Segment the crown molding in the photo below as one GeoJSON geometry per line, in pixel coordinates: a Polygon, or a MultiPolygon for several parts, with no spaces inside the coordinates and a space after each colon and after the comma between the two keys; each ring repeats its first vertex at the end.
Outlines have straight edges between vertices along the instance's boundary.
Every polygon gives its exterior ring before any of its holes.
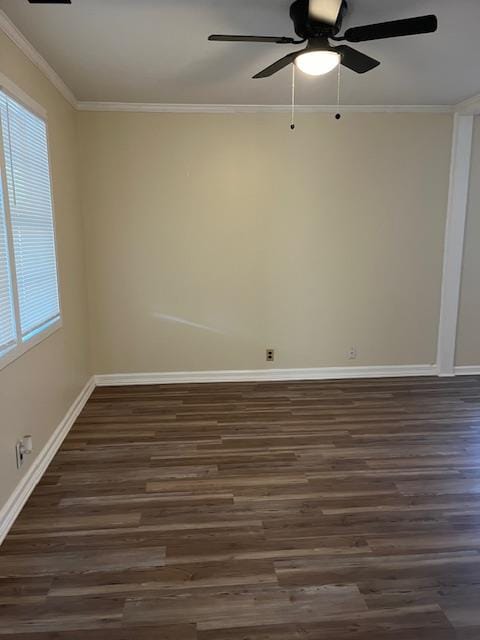
{"type": "MultiPolygon", "coordinates": [[[[123,112],[146,113],[193,113],[216,114],[280,113],[291,113],[291,105],[257,105],[235,104],[176,104],[154,103],[93,102],[79,101],[76,108],[81,111],[123,112]]],[[[338,107],[334,105],[296,105],[295,110],[299,113],[335,113],[339,111],[345,113],[453,113],[453,106],[443,105],[342,105],[338,107]]]]}
{"type": "Polygon", "coordinates": [[[56,72],[19,30],[5,13],[3,10],[0,10],[0,28],[24,54],[46,77],[69,103],[75,108],[77,108],[77,101],[73,93],[56,72]]]}
{"type": "Polygon", "coordinates": [[[480,114],[480,93],[459,103],[455,107],[455,112],[464,115],[476,115],[480,114]]]}

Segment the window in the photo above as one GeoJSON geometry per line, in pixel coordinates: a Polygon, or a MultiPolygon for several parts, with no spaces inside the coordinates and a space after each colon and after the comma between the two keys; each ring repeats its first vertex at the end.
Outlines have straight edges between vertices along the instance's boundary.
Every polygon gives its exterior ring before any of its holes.
{"type": "Polygon", "coordinates": [[[60,314],[54,228],[46,122],[41,118],[0,89],[0,306],[0,367],[28,349],[60,326],[60,314]]]}

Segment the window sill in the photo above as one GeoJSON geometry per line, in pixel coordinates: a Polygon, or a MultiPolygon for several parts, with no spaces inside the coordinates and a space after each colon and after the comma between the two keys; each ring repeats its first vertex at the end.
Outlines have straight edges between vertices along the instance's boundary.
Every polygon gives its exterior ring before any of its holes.
{"type": "Polygon", "coordinates": [[[42,331],[25,342],[18,344],[5,353],[3,356],[0,356],[0,371],[19,358],[63,327],[62,318],[60,318],[48,326],[42,331]]]}

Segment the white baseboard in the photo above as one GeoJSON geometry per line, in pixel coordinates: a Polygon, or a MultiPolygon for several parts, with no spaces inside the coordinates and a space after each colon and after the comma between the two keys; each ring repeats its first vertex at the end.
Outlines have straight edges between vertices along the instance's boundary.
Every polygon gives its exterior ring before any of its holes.
{"type": "Polygon", "coordinates": [[[88,400],[95,387],[95,380],[93,376],[87,383],[69,409],[67,413],[31,466],[3,507],[0,511],[0,545],[15,521],[27,500],[44,473],[72,426],[88,400]]]}
{"type": "Polygon", "coordinates": [[[460,376],[469,375],[480,375],[480,365],[476,365],[472,366],[457,366],[454,371],[456,375],[460,376]]]}
{"type": "Polygon", "coordinates": [[[337,367],[298,369],[282,369],[213,371],[154,373],[110,374],[95,375],[96,386],[116,386],[131,385],[217,382],[245,382],[311,380],[328,380],[362,378],[377,378],[419,376],[437,376],[438,372],[436,365],[395,365],[397,366],[337,367]]]}

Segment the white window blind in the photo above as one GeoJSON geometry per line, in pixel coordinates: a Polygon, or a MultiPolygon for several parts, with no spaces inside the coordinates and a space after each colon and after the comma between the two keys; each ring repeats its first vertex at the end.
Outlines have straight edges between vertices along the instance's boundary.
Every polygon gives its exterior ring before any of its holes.
{"type": "Polygon", "coordinates": [[[12,284],[10,271],[8,243],[4,197],[1,171],[0,174],[0,357],[16,345],[16,333],[12,284]]]}
{"type": "MultiPolygon", "coordinates": [[[[4,164],[6,177],[13,249],[13,257],[10,261],[15,271],[16,289],[19,313],[18,323],[22,341],[27,341],[60,319],[55,243],[46,124],[43,120],[4,93],[0,91],[0,117],[2,131],[4,164]]],[[[0,245],[0,259],[7,254],[0,245]]],[[[8,254],[6,260],[6,280],[8,280],[8,254]]]]}

